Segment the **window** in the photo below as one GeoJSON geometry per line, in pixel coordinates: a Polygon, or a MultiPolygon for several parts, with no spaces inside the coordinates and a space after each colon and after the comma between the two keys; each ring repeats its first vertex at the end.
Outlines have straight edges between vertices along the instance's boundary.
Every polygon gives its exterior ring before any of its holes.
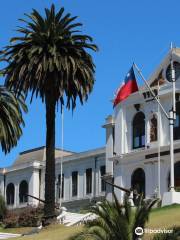
{"type": "Polygon", "coordinates": [[[180,102],[177,102],[176,105],[176,119],[174,123],[174,140],[176,140],[180,139],[180,102]]]}
{"type": "Polygon", "coordinates": [[[104,191],[106,191],[106,184],[104,180],[102,178],[105,174],[106,173],[105,168],[105,166],[101,166],[100,168],[101,182],[101,189],[102,193],[104,191]]]}
{"type": "Polygon", "coordinates": [[[28,202],[28,195],[27,197],[28,191],[28,183],[24,180],[20,183],[19,188],[19,201],[20,203],[24,203],[28,202]]]}
{"type": "Polygon", "coordinates": [[[86,169],[86,194],[91,194],[92,192],[92,168],[88,168],[90,169],[86,169]]]}
{"type": "Polygon", "coordinates": [[[140,148],[145,146],[145,116],[142,112],[138,112],[135,116],[133,120],[133,149],[140,148]]]}
{"type": "Polygon", "coordinates": [[[157,119],[154,114],[150,122],[150,142],[157,141],[157,119]]]}
{"type": "Polygon", "coordinates": [[[14,195],[15,191],[14,184],[13,183],[9,183],[7,186],[6,191],[6,199],[7,205],[13,205],[14,203],[14,195]]]}
{"type": "Polygon", "coordinates": [[[132,188],[134,195],[133,193],[133,198],[135,205],[138,203],[137,195],[135,194],[142,194],[142,195],[145,199],[145,173],[143,169],[141,168],[137,168],[139,169],[136,169],[133,173],[131,177],[131,188],[132,188]]]}
{"type": "Polygon", "coordinates": [[[59,174],[58,177],[58,181],[59,193],[59,197],[60,199],[60,195],[61,193],[61,198],[65,197],[64,196],[64,174],[62,174],[62,193],[61,190],[61,174],[59,174]]]}
{"type": "Polygon", "coordinates": [[[79,172],[76,171],[72,172],[72,195],[73,197],[77,196],[78,190],[78,173],[79,172]]]}

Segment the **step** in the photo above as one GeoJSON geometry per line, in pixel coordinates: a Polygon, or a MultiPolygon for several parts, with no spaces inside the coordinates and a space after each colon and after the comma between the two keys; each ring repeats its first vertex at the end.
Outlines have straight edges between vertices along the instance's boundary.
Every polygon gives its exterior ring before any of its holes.
{"type": "Polygon", "coordinates": [[[5,233],[1,233],[0,231],[0,239],[7,239],[12,238],[19,237],[22,235],[20,234],[5,233]]]}

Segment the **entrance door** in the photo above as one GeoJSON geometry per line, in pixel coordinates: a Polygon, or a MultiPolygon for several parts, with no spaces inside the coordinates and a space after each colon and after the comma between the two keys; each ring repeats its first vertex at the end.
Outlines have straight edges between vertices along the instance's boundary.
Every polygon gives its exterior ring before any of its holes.
{"type": "Polygon", "coordinates": [[[144,198],[145,196],[145,173],[143,169],[141,168],[137,168],[139,169],[136,169],[132,175],[131,180],[131,185],[134,191],[137,191],[137,193],[142,194],[143,194],[144,198]]]}

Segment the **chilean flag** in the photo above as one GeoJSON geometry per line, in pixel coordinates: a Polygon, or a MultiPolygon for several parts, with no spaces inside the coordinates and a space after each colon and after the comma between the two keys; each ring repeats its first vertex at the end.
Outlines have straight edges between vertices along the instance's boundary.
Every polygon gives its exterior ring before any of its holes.
{"type": "Polygon", "coordinates": [[[133,67],[131,67],[131,68],[127,74],[125,78],[124,83],[121,88],[118,89],[114,100],[113,103],[113,107],[114,107],[119,103],[124,100],[131,94],[139,90],[138,89],[138,88],[134,72],[133,67]]]}

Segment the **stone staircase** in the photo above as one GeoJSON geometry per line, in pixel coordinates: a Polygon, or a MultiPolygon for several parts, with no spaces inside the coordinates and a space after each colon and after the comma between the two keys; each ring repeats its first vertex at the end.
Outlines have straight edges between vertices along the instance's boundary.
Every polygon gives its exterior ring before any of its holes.
{"type": "Polygon", "coordinates": [[[81,214],[77,213],[67,212],[61,212],[63,213],[59,215],[57,219],[58,219],[61,224],[63,224],[68,227],[71,226],[76,226],[86,223],[87,221],[91,221],[95,219],[96,217],[96,215],[92,213],[81,214]]]}
{"type": "Polygon", "coordinates": [[[21,235],[22,234],[18,234],[4,233],[0,233],[0,239],[6,239],[20,237],[21,235]]]}

